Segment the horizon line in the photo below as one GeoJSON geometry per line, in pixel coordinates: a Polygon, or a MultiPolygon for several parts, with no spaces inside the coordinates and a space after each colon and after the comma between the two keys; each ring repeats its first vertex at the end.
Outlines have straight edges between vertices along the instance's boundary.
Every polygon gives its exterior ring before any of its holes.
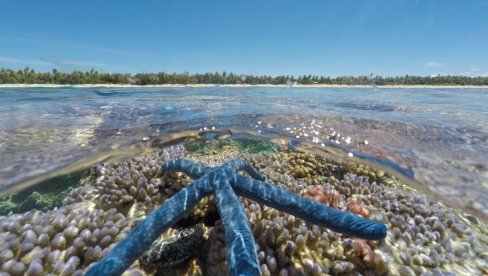
{"type": "Polygon", "coordinates": [[[129,75],[133,77],[138,74],[166,74],[170,75],[174,74],[179,75],[188,75],[221,74],[232,74],[236,76],[245,77],[249,76],[258,77],[285,77],[294,78],[307,77],[332,78],[351,77],[356,78],[361,77],[365,77],[373,79],[379,78],[410,77],[422,77],[426,78],[445,77],[455,77],[478,78],[487,78],[488,75],[477,75],[455,74],[442,74],[442,73],[427,75],[415,75],[411,74],[397,75],[384,75],[369,73],[371,74],[359,75],[348,75],[346,74],[333,76],[329,75],[311,74],[312,73],[299,75],[291,74],[252,74],[236,73],[231,71],[221,70],[223,71],[193,72],[191,73],[187,71],[179,72],[174,71],[172,72],[166,71],[138,72],[134,73],[128,72],[107,72],[93,68],[85,70],[80,69],[64,70],[56,68],[52,68],[51,70],[36,70],[28,66],[27,66],[22,69],[16,69],[4,67],[0,67],[0,70],[9,70],[17,72],[20,71],[31,70],[37,73],[51,73],[55,71],[68,74],[76,72],[86,73],[93,71],[102,74],[116,74],[129,75]]]}

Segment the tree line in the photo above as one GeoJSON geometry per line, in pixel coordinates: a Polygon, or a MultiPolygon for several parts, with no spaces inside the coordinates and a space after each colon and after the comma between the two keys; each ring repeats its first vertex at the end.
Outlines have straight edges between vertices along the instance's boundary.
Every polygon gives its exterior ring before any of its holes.
{"type": "Polygon", "coordinates": [[[100,73],[95,70],[85,71],[61,72],[55,69],[50,72],[36,72],[28,67],[22,70],[0,69],[0,84],[124,84],[147,85],[170,84],[249,84],[253,85],[258,84],[270,84],[274,85],[295,83],[307,85],[320,84],[343,85],[451,85],[488,86],[488,77],[477,77],[442,75],[436,76],[408,76],[410,75],[392,77],[370,76],[349,76],[329,77],[310,75],[305,75],[296,77],[288,75],[275,76],[259,75],[242,75],[233,73],[221,72],[199,74],[179,73],[167,73],[163,72],[155,73],[139,73],[135,74],[119,73],[100,73]]]}

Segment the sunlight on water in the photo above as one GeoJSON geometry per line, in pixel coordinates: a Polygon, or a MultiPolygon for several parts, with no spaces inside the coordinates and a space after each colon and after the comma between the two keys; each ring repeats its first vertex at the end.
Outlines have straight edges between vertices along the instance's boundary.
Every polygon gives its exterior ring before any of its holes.
{"type": "Polygon", "coordinates": [[[373,89],[318,89],[244,88],[108,89],[23,89],[22,94],[15,89],[3,89],[1,93],[4,100],[0,107],[0,145],[2,164],[0,178],[4,187],[53,171],[100,151],[107,151],[151,137],[186,130],[234,128],[243,131],[251,130],[266,138],[277,136],[320,144],[331,143],[347,152],[363,154],[391,162],[399,171],[414,170],[415,179],[423,185],[424,190],[440,195],[448,202],[466,210],[471,210],[486,218],[484,202],[488,202],[486,160],[482,158],[487,154],[487,128],[485,122],[488,117],[482,103],[487,94],[474,89],[462,93],[454,89],[434,89],[423,91],[412,89],[373,89]],[[411,95],[423,93],[422,102],[411,95]],[[259,96],[263,99],[256,103],[254,98],[259,96]]]}
{"type": "MultiPolygon", "coordinates": [[[[22,91],[15,89],[1,89],[0,93],[5,100],[0,105],[0,180],[3,197],[0,206],[3,215],[26,212],[34,207],[44,212],[58,208],[52,215],[62,212],[80,212],[75,209],[87,203],[95,211],[100,205],[115,207],[129,221],[137,221],[155,207],[147,202],[161,202],[186,185],[188,180],[180,175],[165,175],[173,189],[160,184],[161,179],[150,180],[148,175],[158,174],[159,163],[166,158],[185,156],[212,167],[232,158],[246,158],[264,172],[273,183],[284,186],[297,193],[306,194],[308,185],[322,185],[339,192],[341,200],[338,208],[345,208],[353,200],[362,200],[372,213],[373,218],[388,223],[389,235],[385,243],[368,245],[376,249],[375,272],[385,271],[402,273],[410,270],[399,263],[412,263],[411,269],[422,271],[423,266],[433,268],[440,264],[452,272],[481,274],[488,249],[486,224],[488,195],[488,169],[486,165],[488,129],[482,122],[488,120],[488,116],[481,103],[487,96],[476,90],[469,91],[475,100],[461,99],[457,90],[426,90],[422,103],[412,96],[418,90],[347,89],[242,88],[160,89],[38,89],[22,91]],[[118,192],[113,188],[128,180],[123,177],[110,179],[125,169],[140,170],[148,179],[136,185],[150,185],[149,190],[118,192]],[[161,149],[180,144],[185,145],[186,152],[162,153],[161,149]],[[457,260],[476,255],[481,259],[473,259],[463,265],[457,260]],[[377,191],[374,195],[365,194],[364,186],[377,191]],[[118,200],[136,201],[135,205],[119,204],[118,200]],[[405,257],[391,248],[407,251],[411,254],[405,257]],[[387,265],[380,263],[390,258],[397,260],[387,265]],[[436,244],[444,249],[431,253],[436,244]],[[65,95],[62,100],[52,100],[59,94],[65,95]],[[380,101],[370,99],[371,92],[380,101]],[[451,107],[453,102],[458,105],[455,111],[451,107]],[[255,102],[257,95],[264,100],[255,102]],[[155,186],[164,191],[160,195],[155,186]],[[395,99],[388,95],[395,92],[395,99]]],[[[328,233],[332,247],[364,247],[328,233]],[[333,243],[330,239],[339,239],[340,243],[333,243]]],[[[257,210],[252,203],[245,203],[252,226],[257,225],[257,210]]],[[[5,218],[4,227],[15,227],[11,217],[5,218]]],[[[269,216],[271,222],[275,215],[264,211],[259,216],[269,216]]],[[[335,252],[322,253],[333,261],[335,252]]],[[[341,271],[340,264],[330,264],[336,271],[341,271]]],[[[313,250],[307,253],[315,261],[313,250]]]]}

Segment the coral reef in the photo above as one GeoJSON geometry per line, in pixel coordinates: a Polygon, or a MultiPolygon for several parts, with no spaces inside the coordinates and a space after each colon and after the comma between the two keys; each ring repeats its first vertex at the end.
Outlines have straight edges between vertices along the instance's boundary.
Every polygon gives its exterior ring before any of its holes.
{"type": "Polygon", "coordinates": [[[373,250],[374,247],[367,243],[367,241],[359,239],[354,239],[354,244],[356,249],[356,253],[357,255],[362,257],[363,262],[369,267],[374,267],[375,263],[375,254],[373,250]]]}
{"type": "MultiPolygon", "coordinates": [[[[175,158],[185,158],[207,165],[218,166],[233,158],[246,159],[272,183],[303,196],[314,196],[325,190],[336,196],[320,204],[327,205],[340,210],[348,210],[364,217],[383,222],[389,229],[386,238],[381,242],[366,241],[335,232],[251,199],[240,198],[253,235],[259,270],[264,275],[319,275],[327,274],[370,275],[377,274],[402,275],[483,275],[488,273],[488,232],[486,224],[474,217],[449,208],[443,204],[417,192],[412,188],[379,168],[373,168],[353,161],[341,162],[317,156],[294,152],[286,148],[264,153],[250,153],[238,147],[205,147],[209,144],[193,151],[177,146],[123,161],[99,164],[81,186],[75,188],[57,209],[0,216],[0,274],[21,275],[55,274],[60,275],[81,275],[104,256],[132,229],[159,205],[167,202],[190,183],[190,178],[181,173],[170,172],[160,168],[159,163],[175,158]],[[153,187],[160,195],[152,194],[150,203],[136,196],[130,201],[122,202],[117,192],[112,191],[112,181],[117,177],[124,179],[126,174],[132,186],[143,189],[149,194],[149,182],[157,183],[153,187]],[[132,177],[133,170],[149,181],[141,184],[132,177]],[[299,165],[308,168],[305,174],[294,174],[299,165]],[[149,179],[144,173],[144,169],[156,172],[149,179]],[[304,162],[314,164],[314,168],[304,162]]],[[[205,240],[198,254],[170,271],[175,275],[224,275],[229,272],[228,265],[225,224],[217,212],[216,200],[212,195],[204,198],[160,238],[165,239],[197,224],[203,228],[205,240]]],[[[123,275],[151,275],[159,272],[136,261],[123,275]]],[[[114,189],[132,191],[115,182],[114,189]]]]}
{"type": "Polygon", "coordinates": [[[231,161],[217,168],[205,167],[187,160],[167,161],[162,167],[166,170],[179,170],[197,180],[179,192],[137,225],[111,252],[88,271],[86,275],[114,275],[119,274],[128,268],[136,258],[142,254],[158,236],[172,225],[203,198],[211,193],[215,196],[220,214],[225,228],[225,243],[227,247],[227,259],[230,274],[258,275],[259,271],[254,240],[242,206],[239,202],[236,193],[277,209],[294,215],[318,225],[329,228],[337,232],[366,239],[377,240],[383,239],[387,233],[386,227],[381,223],[367,220],[349,213],[330,208],[308,199],[304,199],[280,187],[262,182],[266,179],[253,167],[249,163],[239,160],[231,161]],[[243,171],[249,174],[252,178],[237,175],[236,171],[243,171]]]}
{"type": "MultiPolygon", "coordinates": [[[[313,186],[305,190],[304,194],[303,196],[321,203],[326,204],[332,207],[337,208],[339,203],[340,197],[340,193],[333,189],[328,189],[324,187],[317,186],[313,186]]],[[[354,212],[348,209],[348,211],[358,214],[357,212],[354,212]]]]}
{"type": "Polygon", "coordinates": [[[361,216],[365,218],[368,218],[369,216],[369,211],[361,201],[354,199],[353,199],[346,203],[346,210],[361,216]]]}
{"type": "Polygon", "coordinates": [[[258,141],[246,139],[241,139],[229,140],[224,140],[210,143],[192,142],[185,144],[185,148],[192,160],[196,161],[206,166],[217,166],[232,159],[236,159],[243,154],[252,154],[260,152],[272,152],[276,150],[277,146],[276,144],[265,141],[258,141]]]}
{"type": "Polygon", "coordinates": [[[106,254],[115,242],[122,238],[130,229],[129,223],[125,216],[113,209],[106,210],[96,209],[91,205],[78,203],[45,213],[35,210],[6,217],[0,217],[0,255],[1,271],[14,275],[39,275],[50,273],[58,275],[70,275],[74,274],[81,275],[84,268],[106,254]]]}
{"type": "Polygon", "coordinates": [[[190,142],[183,145],[189,154],[203,155],[212,154],[219,154],[227,157],[234,158],[233,154],[251,153],[252,154],[262,152],[272,152],[277,149],[277,145],[273,143],[265,141],[259,141],[247,139],[234,139],[230,140],[224,140],[212,143],[190,142]]]}
{"type": "MultiPolygon", "coordinates": [[[[335,274],[359,272],[363,273],[418,274],[431,272],[441,274],[453,271],[464,274],[480,274],[487,269],[488,257],[483,252],[487,250],[487,226],[476,219],[450,209],[424,195],[419,195],[415,190],[380,170],[376,170],[366,167],[317,158],[328,169],[323,172],[327,177],[325,182],[320,185],[323,189],[332,189],[341,193],[338,208],[350,210],[376,220],[383,221],[390,230],[384,242],[373,244],[337,234],[304,222],[296,218],[256,204],[251,202],[246,205],[258,246],[263,274],[270,273],[294,274],[297,270],[308,275],[318,271],[335,274]],[[267,259],[281,260],[276,269],[268,267],[267,259]],[[364,170],[361,177],[349,171],[359,169],[364,170]],[[381,181],[376,182],[369,172],[375,172],[376,179],[380,176],[381,181]],[[297,243],[301,249],[297,255],[297,243]],[[474,223],[471,227],[470,219],[474,223]],[[281,252],[285,253],[285,259],[281,252]]],[[[279,168],[280,164],[276,163],[278,154],[258,154],[245,157],[256,166],[260,168],[270,164],[271,169],[260,170],[269,178],[285,180],[287,171],[279,168]]],[[[300,185],[296,190],[317,189],[309,178],[303,183],[296,179],[289,182],[300,185]]],[[[280,184],[284,187],[291,184],[280,184]]]]}
{"type": "Polygon", "coordinates": [[[320,167],[314,155],[303,153],[293,153],[288,155],[287,162],[288,160],[288,166],[287,168],[290,172],[290,174],[297,178],[311,177],[315,176],[320,175],[320,167]]]}
{"type": "Polygon", "coordinates": [[[184,187],[189,182],[189,178],[185,180],[184,175],[172,173],[166,173],[161,170],[160,165],[163,162],[174,157],[182,158],[187,154],[182,144],[165,148],[156,152],[134,158],[116,163],[110,163],[106,162],[91,169],[90,181],[81,188],[72,191],[64,201],[65,205],[86,200],[91,200],[97,203],[98,206],[105,208],[113,207],[118,208],[125,206],[132,206],[136,203],[140,203],[149,209],[152,209],[184,187]]]}

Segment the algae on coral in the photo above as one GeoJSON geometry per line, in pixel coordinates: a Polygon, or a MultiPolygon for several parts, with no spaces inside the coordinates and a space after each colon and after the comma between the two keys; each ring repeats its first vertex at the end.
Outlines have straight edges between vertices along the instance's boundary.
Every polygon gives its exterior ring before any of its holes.
{"type": "Polygon", "coordinates": [[[83,181],[84,176],[88,173],[83,171],[79,171],[73,173],[56,177],[43,182],[19,192],[10,194],[0,198],[0,215],[6,215],[10,213],[23,213],[35,209],[43,211],[51,210],[62,205],[64,198],[83,181]]]}

